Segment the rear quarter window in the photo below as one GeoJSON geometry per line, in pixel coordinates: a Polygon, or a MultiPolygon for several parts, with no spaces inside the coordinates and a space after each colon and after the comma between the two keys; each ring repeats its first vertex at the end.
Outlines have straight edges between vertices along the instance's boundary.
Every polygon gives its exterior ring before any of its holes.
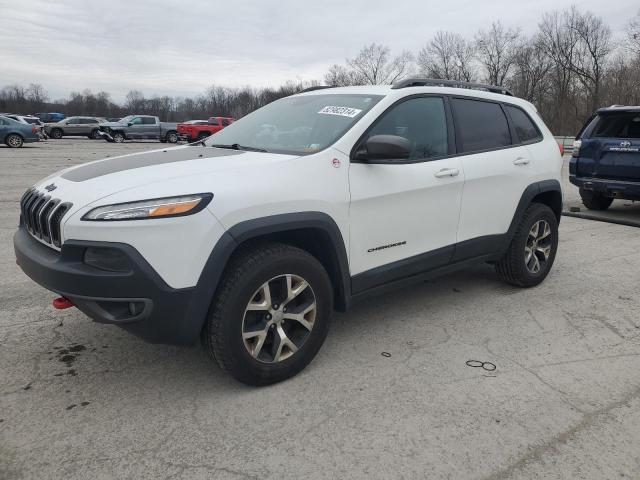
{"type": "Polygon", "coordinates": [[[541,139],[542,137],[541,133],[531,118],[521,109],[515,106],[505,105],[505,108],[511,120],[517,136],[520,143],[534,142],[541,139]]]}

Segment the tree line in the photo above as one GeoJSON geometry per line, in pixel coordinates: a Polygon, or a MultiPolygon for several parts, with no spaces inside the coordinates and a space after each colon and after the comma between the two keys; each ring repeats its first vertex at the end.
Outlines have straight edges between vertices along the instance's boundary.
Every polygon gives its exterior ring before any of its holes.
{"type": "MultiPolygon", "coordinates": [[[[324,78],[325,84],[336,86],[389,84],[413,76],[486,83],[508,87],[516,95],[534,103],[547,124],[556,135],[574,135],[596,108],[613,104],[640,105],[640,13],[629,22],[623,35],[615,37],[602,18],[574,6],[566,10],[543,13],[534,33],[525,36],[518,28],[506,27],[499,21],[469,37],[448,31],[439,31],[415,52],[405,51],[393,55],[388,46],[375,43],[363,47],[357,55],[329,68],[324,78]]],[[[214,115],[240,117],[272,101],[298,92],[321,82],[288,82],[277,88],[264,88],[211,86],[200,95],[193,97],[156,96],[148,98],[138,90],[130,91],[122,104],[115,103],[108,92],[72,92],[68,99],[51,101],[42,84],[10,85],[0,90],[0,111],[31,113],[43,111],[58,111],[71,115],[96,115],[108,117],[119,117],[132,113],[157,115],[168,121],[180,121],[214,115]]]]}

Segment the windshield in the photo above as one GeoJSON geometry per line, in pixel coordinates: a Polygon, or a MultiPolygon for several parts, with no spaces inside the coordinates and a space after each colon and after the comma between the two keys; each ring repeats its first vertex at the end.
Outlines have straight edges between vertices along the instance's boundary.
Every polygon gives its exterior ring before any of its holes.
{"type": "Polygon", "coordinates": [[[227,145],[235,145],[277,153],[310,154],[324,149],[332,144],[345,133],[383,97],[374,95],[341,94],[291,96],[274,102],[238,120],[206,140],[205,146],[227,145]]]}

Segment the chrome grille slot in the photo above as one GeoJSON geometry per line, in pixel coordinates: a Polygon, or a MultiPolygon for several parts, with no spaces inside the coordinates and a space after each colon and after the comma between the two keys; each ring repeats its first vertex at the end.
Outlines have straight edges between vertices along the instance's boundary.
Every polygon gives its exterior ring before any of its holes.
{"type": "Polygon", "coordinates": [[[64,203],[59,199],[51,197],[34,189],[29,189],[23,196],[20,201],[21,215],[21,224],[35,237],[50,245],[60,249],[61,246],[61,220],[71,207],[71,203],[64,203]]]}

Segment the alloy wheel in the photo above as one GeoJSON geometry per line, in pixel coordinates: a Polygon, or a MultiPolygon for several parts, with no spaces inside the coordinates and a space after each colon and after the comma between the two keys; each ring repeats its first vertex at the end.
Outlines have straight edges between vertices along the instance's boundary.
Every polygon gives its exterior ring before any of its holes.
{"type": "Polygon", "coordinates": [[[539,220],[533,224],[528,235],[525,246],[525,256],[524,260],[527,270],[533,274],[538,274],[545,267],[551,253],[552,243],[552,232],[551,227],[546,220],[539,220]]]}
{"type": "Polygon", "coordinates": [[[242,333],[243,341],[248,353],[256,360],[266,363],[277,363],[292,357],[305,343],[313,329],[317,311],[315,294],[308,282],[298,275],[290,274],[284,274],[275,277],[261,285],[250,298],[245,310],[242,326],[242,333]]]}
{"type": "Polygon", "coordinates": [[[23,142],[21,137],[17,135],[11,135],[7,138],[7,142],[10,147],[17,148],[21,147],[23,142]]]}

